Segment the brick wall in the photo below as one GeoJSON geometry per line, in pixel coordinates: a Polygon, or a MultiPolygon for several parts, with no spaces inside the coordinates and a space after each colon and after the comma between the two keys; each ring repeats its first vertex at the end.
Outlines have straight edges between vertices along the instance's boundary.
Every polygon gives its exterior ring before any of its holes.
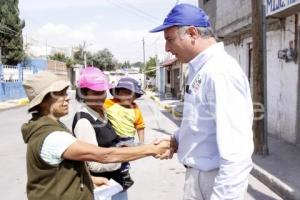
{"type": "Polygon", "coordinates": [[[68,75],[66,64],[63,62],[51,60],[46,61],[48,62],[48,68],[47,68],[48,70],[53,72],[57,75],[61,77],[61,78],[65,80],[69,80],[68,75]]]}

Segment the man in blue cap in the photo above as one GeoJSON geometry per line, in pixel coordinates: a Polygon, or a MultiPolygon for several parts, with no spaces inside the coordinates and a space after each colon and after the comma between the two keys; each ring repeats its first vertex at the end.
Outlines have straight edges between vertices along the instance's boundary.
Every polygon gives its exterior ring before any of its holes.
{"type": "Polygon", "coordinates": [[[252,128],[253,114],[253,107],[248,80],[238,63],[225,52],[223,43],[217,43],[214,33],[210,25],[209,18],[204,11],[197,7],[187,4],[177,4],[170,12],[162,25],[149,32],[156,32],[163,31],[166,40],[165,49],[177,57],[181,62],[189,64],[189,74],[186,89],[182,123],[180,127],[170,139],[172,147],[168,153],[160,155],[160,159],[172,158],[173,153],[177,151],[179,160],[187,169],[185,181],[184,200],[221,200],[230,199],[239,200],[243,199],[248,185],[248,177],[252,168],[253,138],[252,128]]]}

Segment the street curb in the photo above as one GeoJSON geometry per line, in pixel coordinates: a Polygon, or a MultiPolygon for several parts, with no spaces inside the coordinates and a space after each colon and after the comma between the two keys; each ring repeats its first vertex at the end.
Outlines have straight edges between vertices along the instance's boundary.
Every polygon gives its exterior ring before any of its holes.
{"type": "Polygon", "coordinates": [[[25,105],[29,104],[29,99],[27,98],[23,98],[18,100],[18,105],[25,105]]]}
{"type": "Polygon", "coordinates": [[[147,93],[147,96],[159,105],[161,108],[166,109],[166,106],[165,105],[161,103],[159,99],[153,95],[147,93]]]}
{"type": "Polygon", "coordinates": [[[164,109],[168,112],[175,115],[175,117],[180,118],[182,117],[182,113],[177,111],[170,106],[165,104],[162,104],[159,99],[160,98],[158,98],[151,94],[146,93],[147,96],[157,103],[160,107],[164,109]]]}
{"type": "Polygon", "coordinates": [[[12,105],[10,105],[4,108],[0,108],[0,112],[9,110],[22,107],[28,105],[29,103],[29,102],[28,98],[24,98],[16,100],[16,102],[12,105]]]}
{"type": "Polygon", "coordinates": [[[255,164],[254,165],[253,169],[251,172],[252,175],[264,184],[274,192],[285,200],[300,200],[300,191],[295,191],[290,187],[280,180],[271,174],[266,171],[262,168],[255,164]]]}

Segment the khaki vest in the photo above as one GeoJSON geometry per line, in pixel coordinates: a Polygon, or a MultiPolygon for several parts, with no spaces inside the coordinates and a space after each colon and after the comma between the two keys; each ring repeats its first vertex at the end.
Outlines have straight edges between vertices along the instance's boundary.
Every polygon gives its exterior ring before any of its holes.
{"type": "MultiPolygon", "coordinates": [[[[34,123],[32,130],[35,133],[31,133],[30,138],[28,141],[27,150],[27,173],[28,177],[27,188],[27,192],[28,200],[93,200],[93,184],[84,162],[68,160],[64,159],[62,163],[55,167],[48,164],[40,158],[40,150],[44,140],[51,132],[58,131],[70,132],[63,125],[47,117],[42,117],[31,123],[34,123]]],[[[30,126],[30,122],[25,126],[30,126]]]]}

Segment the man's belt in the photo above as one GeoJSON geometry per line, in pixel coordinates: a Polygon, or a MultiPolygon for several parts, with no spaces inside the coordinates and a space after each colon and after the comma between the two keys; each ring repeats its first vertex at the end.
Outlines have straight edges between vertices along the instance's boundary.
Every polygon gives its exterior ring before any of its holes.
{"type": "Polygon", "coordinates": [[[183,166],[186,168],[192,168],[192,167],[185,165],[183,166]]]}

